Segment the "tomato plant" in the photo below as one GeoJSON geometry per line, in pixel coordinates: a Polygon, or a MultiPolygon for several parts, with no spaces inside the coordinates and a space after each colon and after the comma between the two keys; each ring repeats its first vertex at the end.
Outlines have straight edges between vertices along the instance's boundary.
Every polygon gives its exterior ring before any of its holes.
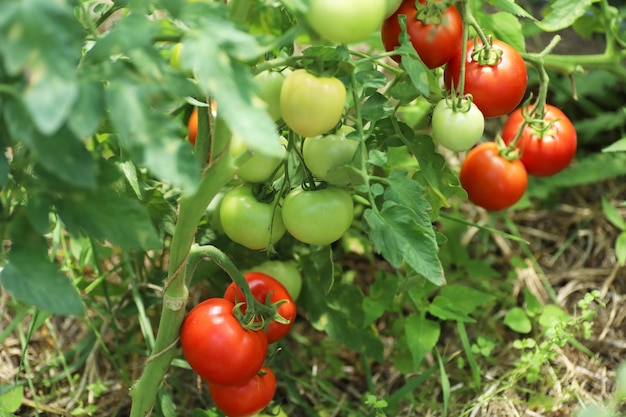
{"type": "Polygon", "coordinates": [[[270,367],[264,366],[260,373],[241,383],[236,385],[227,385],[209,384],[209,392],[217,407],[228,417],[250,417],[255,415],[267,407],[273,398],[276,390],[276,379],[274,373],[270,367]]]}
{"type": "Polygon", "coordinates": [[[318,77],[308,72],[304,69],[298,69],[287,75],[281,90],[280,106],[284,122],[294,131],[304,137],[317,136],[330,130],[338,124],[342,116],[346,99],[346,89],[344,85],[337,77],[318,77]]]}
{"type": "MultiPolygon", "coordinates": [[[[276,179],[285,171],[281,165],[287,154],[286,150],[283,158],[265,155],[260,153],[255,153],[238,166],[237,171],[237,175],[241,180],[252,183],[264,183],[272,178],[276,179]]],[[[231,142],[229,150],[232,157],[236,158],[251,150],[245,144],[238,136],[233,136],[231,142]]],[[[287,140],[281,136],[280,139],[285,146],[287,145],[287,140]]]]}
{"type": "MultiPolygon", "coordinates": [[[[525,62],[519,53],[512,47],[506,43],[497,39],[493,39],[493,47],[485,47],[480,39],[468,41],[465,59],[465,73],[463,94],[471,94],[474,102],[486,119],[505,115],[514,110],[521,101],[526,91],[528,80],[525,62]]],[[[462,52],[460,48],[445,67],[444,76],[445,85],[449,89],[458,87],[462,60],[462,52]]]]}
{"type": "Polygon", "coordinates": [[[520,159],[508,159],[500,153],[498,146],[495,142],[485,142],[470,150],[462,164],[460,174],[461,185],[467,191],[468,197],[473,203],[490,211],[499,211],[510,207],[518,201],[526,191],[528,179],[527,173],[520,159]]]}
{"type": "MultiPolygon", "coordinates": [[[[437,68],[449,61],[461,47],[463,36],[463,24],[461,16],[455,6],[451,5],[442,13],[438,13],[434,21],[429,21],[427,17],[425,22],[417,17],[416,0],[404,0],[398,9],[384,21],[381,31],[382,42],[387,51],[393,51],[399,44],[399,36],[402,31],[397,16],[406,15],[407,33],[416,52],[428,68],[437,68]]],[[[400,63],[401,57],[394,54],[393,59],[400,63]]],[[[424,0],[419,1],[424,4],[424,0]]]]}
{"type": "Polygon", "coordinates": [[[328,245],[338,240],[349,228],[352,222],[354,214],[354,204],[351,193],[345,189],[333,186],[312,190],[307,190],[301,187],[295,188],[288,193],[283,202],[283,221],[288,232],[299,241],[314,245],[328,245]]]}
{"type": "Polygon", "coordinates": [[[210,298],[198,304],[190,310],[184,319],[180,331],[180,341],[183,353],[192,369],[205,380],[212,384],[231,385],[247,381],[260,371],[268,351],[268,341],[264,332],[245,329],[234,315],[233,310],[235,306],[233,302],[220,298],[210,298]]]}
{"type": "Polygon", "coordinates": [[[252,272],[261,272],[270,275],[283,284],[293,299],[296,301],[301,291],[302,283],[302,277],[295,261],[289,261],[267,260],[260,264],[256,265],[249,270],[252,272]]]}
{"type": "Polygon", "coordinates": [[[272,119],[276,121],[282,118],[282,115],[280,107],[280,97],[281,91],[285,78],[285,73],[277,71],[268,70],[261,72],[255,76],[255,80],[260,89],[258,93],[259,97],[263,100],[266,105],[266,108],[272,119]]]}
{"type": "Polygon", "coordinates": [[[434,142],[456,152],[467,151],[480,140],[484,131],[484,117],[476,105],[472,102],[465,100],[457,106],[453,106],[451,100],[445,99],[441,99],[436,105],[433,111],[432,118],[432,137],[434,142]]]}
{"type": "Polygon", "coordinates": [[[281,207],[277,204],[278,194],[274,194],[269,202],[260,201],[255,195],[252,184],[246,183],[234,188],[226,193],[221,201],[219,211],[220,221],[225,234],[233,241],[253,250],[264,249],[277,242],[284,234],[286,230],[282,220],[281,207]]]}
{"type": "MultiPolygon", "coordinates": [[[[526,121],[523,109],[519,108],[509,115],[503,126],[501,135],[507,145],[512,143],[520,132],[523,123],[525,124],[516,145],[520,149],[522,161],[529,175],[540,176],[549,176],[554,175],[566,168],[575,156],[577,145],[577,133],[570,119],[558,108],[552,105],[546,105],[544,115],[539,119],[526,121]]],[[[532,110],[531,106],[528,111],[532,110]]]]}
{"type": "Polygon", "coordinates": [[[330,0],[311,0],[310,8],[306,15],[307,21],[311,26],[323,39],[337,43],[347,44],[364,41],[371,34],[380,27],[386,11],[385,1],[379,0],[344,0],[340,1],[330,0]]]}
{"type": "MultiPolygon", "coordinates": [[[[284,323],[276,321],[270,321],[266,331],[268,343],[273,343],[284,337],[292,327],[296,317],[297,311],[295,302],[285,286],[279,281],[270,275],[260,272],[252,272],[244,274],[253,295],[260,303],[265,303],[268,298],[270,303],[284,302],[277,307],[277,313],[288,322],[284,323]]],[[[224,294],[224,298],[235,303],[239,303],[244,301],[244,294],[235,283],[231,283],[227,288],[224,294]]],[[[245,313],[245,304],[241,311],[245,313]]]]}
{"type": "Polygon", "coordinates": [[[345,172],[341,172],[339,169],[350,163],[353,159],[356,151],[359,145],[359,140],[346,137],[356,130],[353,128],[344,124],[337,132],[321,136],[310,137],[304,138],[302,152],[304,161],[308,169],[319,179],[335,185],[345,185],[349,183],[349,177],[345,172]]]}

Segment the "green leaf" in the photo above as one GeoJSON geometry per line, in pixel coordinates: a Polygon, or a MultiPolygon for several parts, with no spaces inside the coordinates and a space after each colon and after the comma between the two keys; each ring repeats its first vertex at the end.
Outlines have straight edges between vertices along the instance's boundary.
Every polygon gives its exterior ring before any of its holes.
{"type": "Polygon", "coordinates": [[[490,0],[491,5],[505,12],[512,14],[516,16],[533,20],[536,20],[534,16],[528,12],[514,1],[512,0],[490,0]]]}
{"type": "Polygon", "coordinates": [[[575,417],[614,417],[604,406],[596,404],[591,404],[584,407],[576,412],[575,417]]]}
{"type": "Polygon", "coordinates": [[[617,370],[616,381],[616,387],[614,397],[617,402],[622,402],[626,400],[626,362],[622,362],[619,366],[617,370]]]}
{"type": "Polygon", "coordinates": [[[219,107],[219,113],[233,133],[252,149],[264,155],[280,157],[284,154],[284,148],[279,139],[274,122],[265,109],[263,103],[256,94],[259,87],[253,77],[249,67],[246,63],[259,57],[263,52],[254,37],[240,30],[229,20],[218,14],[203,16],[204,22],[203,28],[190,30],[183,39],[181,58],[181,67],[194,70],[200,87],[205,94],[214,97],[219,107]],[[202,54],[196,53],[203,50],[202,54]]]}
{"type": "Polygon", "coordinates": [[[466,322],[475,322],[475,320],[466,313],[463,308],[457,305],[455,301],[441,295],[437,295],[428,306],[428,312],[433,315],[443,320],[452,320],[466,322]]]}
{"type": "Polygon", "coordinates": [[[161,243],[158,235],[146,209],[137,200],[121,196],[113,191],[105,190],[100,190],[90,193],[76,193],[68,195],[56,202],[57,209],[62,220],[69,231],[75,235],[85,234],[99,240],[108,240],[123,249],[141,248],[146,250],[160,247],[161,243]]]}
{"type": "Polygon", "coordinates": [[[58,266],[50,261],[47,254],[47,247],[44,241],[34,236],[35,246],[14,246],[9,253],[8,258],[9,263],[0,272],[0,282],[15,298],[28,305],[33,305],[43,310],[53,314],[72,316],[83,316],[84,308],[79,293],[68,278],[60,272],[58,266]]]}
{"type": "Polygon", "coordinates": [[[375,281],[369,288],[369,296],[363,299],[364,322],[363,326],[366,327],[373,323],[385,313],[391,307],[395,297],[398,284],[398,279],[395,275],[387,274],[381,272],[377,276],[375,281]]]}
{"type": "Polygon", "coordinates": [[[133,160],[139,167],[147,167],[156,177],[180,186],[187,192],[193,192],[198,184],[200,173],[200,168],[194,159],[191,147],[187,141],[182,140],[180,124],[174,118],[163,112],[153,108],[148,104],[153,100],[154,86],[140,84],[130,78],[126,79],[121,79],[112,80],[106,92],[106,98],[112,123],[124,148],[130,151],[133,160]]]}
{"type": "Polygon", "coordinates": [[[503,323],[508,327],[514,331],[521,334],[527,334],[531,332],[532,328],[532,323],[523,309],[519,307],[514,307],[509,310],[504,318],[503,323]]]}
{"type": "Polygon", "coordinates": [[[4,385],[0,387],[0,411],[11,413],[16,412],[21,406],[22,401],[24,394],[24,389],[23,385],[16,385],[8,386],[4,385]]]}
{"type": "Polygon", "coordinates": [[[478,307],[484,306],[495,299],[495,296],[470,287],[459,285],[448,285],[443,287],[439,293],[440,296],[444,297],[452,302],[457,310],[463,312],[468,315],[473,313],[478,307]]]}
{"type": "Polygon", "coordinates": [[[24,102],[39,131],[48,135],[56,132],[66,119],[77,97],[76,66],[81,55],[84,32],[74,14],[73,4],[68,1],[31,0],[18,2],[1,2],[0,7],[0,53],[4,58],[4,64],[10,75],[16,75],[21,72],[25,73],[27,82],[24,94],[24,102]]]}
{"type": "Polygon", "coordinates": [[[537,23],[538,27],[547,32],[555,32],[566,28],[572,25],[579,17],[583,16],[593,3],[596,0],[553,0],[551,3],[547,14],[541,21],[537,23]]]}
{"type": "Polygon", "coordinates": [[[105,111],[104,104],[104,93],[102,84],[86,80],[82,80],[79,84],[80,87],[77,100],[71,113],[68,120],[68,126],[76,137],[83,138],[87,137],[95,133],[103,116],[105,111]]]}
{"type": "Polygon", "coordinates": [[[525,40],[521,22],[518,18],[513,15],[508,13],[501,12],[499,13],[481,13],[477,18],[477,19],[485,31],[492,33],[496,38],[508,44],[520,52],[525,52],[525,40]]]}
{"type": "Polygon", "coordinates": [[[616,255],[619,265],[623,266],[626,265],[626,231],[622,231],[618,236],[616,240],[615,249],[616,255]]]}
{"type": "Polygon", "coordinates": [[[363,119],[371,121],[376,121],[393,115],[395,111],[395,107],[388,98],[377,92],[369,97],[362,105],[361,111],[363,119]]]}
{"type": "Polygon", "coordinates": [[[390,184],[385,193],[385,201],[382,210],[365,209],[364,218],[366,222],[363,226],[379,253],[397,269],[405,262],[416,272],[420,274],[433,283],[440,286],[445,283],[444,272],[438,256],[438,246],[432,224],[428,217],[429,206],[422,194],[420,184],[410,180],[400,174],[392,174],[388,179],[390,184]]]}
{"type": "Polygon", "coordinates": [[[612,205],[606,197],[602,197],[601,203],[603,211],[608,221],[616,227],[622,231],[626,230],[626,222],[623,217],[619,211],[616,207],[612,205]]]}
{"type": "Polygon", "coordinates": [[[602,152],[626,152],[626,137],[624,137],[609,145],[602,149],[602,152]]]}
{"type": "Polygon", "coordinates": [[[545,328],[549,328],[560,322],[566,321],[570,319],[570,316],[560,307],[556,305],[552,304],[547,304],[544,308],[538,320],[540,325],[545,328]]]}
{"type": "Polygon", "coordinates": [[[441,329],[439,323],[425,318],[417,314],[412,314],[405,319],[405,333],[408,345],[413,361],[414,368],[417,370],[427,353],[434,348],[440,336],[441,329]]]}
{"type": "Polygon", "coordinates": [[[3,188],[7,184],[9,176],[9,171],[10,169],[8,161],[5,154],[3,153],[1,154],[0,155],[0,188],[3,188]]]}

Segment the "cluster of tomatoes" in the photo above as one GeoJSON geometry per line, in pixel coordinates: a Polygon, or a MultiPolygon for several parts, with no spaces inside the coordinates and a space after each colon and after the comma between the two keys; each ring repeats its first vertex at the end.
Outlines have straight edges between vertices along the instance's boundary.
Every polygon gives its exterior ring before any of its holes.
{"type": "MultiPolygon", "coordinates": [[[[463,20],[454,5],[438,7],[437,2],[420,1],[424,8],[416,7],[416,0],[404,0],[397,10],[383,22],[381,33],[383,43],[387,51],[394,51],[400,44],[401,27],[399,17],[403,15],[406,20],[406,31],[415,50],[425,65],[431,69],[444,66],[444,84],[454,97],[443,99],[437,103],[432,113],[432,137],[434,142],[456,152],[470,151],[462,164],[460,179],[472,202],[489,210],[503,210],[515,204],[525,194],[529,175],[550,176],[562,171],[574,157],[577,144],[576,133],[570,120],[556,107],[547,104],[534,113],[531,108],[518,108],[526,92],[528,77],[523,57],[512,47],[499,39],[489,39],[485,42],[479,38],[469,40],[463,53],[463,20]],[[476,147],[484,132],[484,119],[507,116],[501,134],[502,141],[482,143],[476,147]],[[461,79],[462,66],[465,76],[461,79]]],[[[393,60],[402,62],[401,55],[392,55],[393,60]]]]}
{"type": "Polygon", "coordinates": [[[192,369],[208,383],[210,394],[217,407],[228,417],[246,417],[255,415],[267,407],[273,399],[276,388],[276,377],[267,362],[268,346],[284,337],[292,327],[296,316],[296,305],[293,298],[283,284],[273,277],[261,272],[249,272],[244,275],[254,299],[271,311],[276,310],[274,317],[267,314],[253,316],[250,322],[246,322],[249,318],[246,314],[248,306],[243,291],[234,283],[230,284],[221,298],[210,298],[196,305],[186,316],[180,330],[180,340],[183,353],[192,369]]]}

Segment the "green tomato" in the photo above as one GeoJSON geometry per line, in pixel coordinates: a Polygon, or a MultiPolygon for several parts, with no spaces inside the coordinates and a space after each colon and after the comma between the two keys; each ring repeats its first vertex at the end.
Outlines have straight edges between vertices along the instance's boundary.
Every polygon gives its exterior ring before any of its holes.
{"type": "Polygon", "coordinates": [[[284,234],[286,230],[282,219],[280,206],[276,204],[278,193],[274,196],[274,200],[268,203],[259,201],[253,193],[252,184],[243,184],[227,192],[222,199],[220,206],[220,221],[225,234],[233,241],[253,250],[264,249],[277,242],[284,234]]]}
{"type": "Polygon", "coordinates": [[[172,49],[171,51],[170,58],[170,64],[174,69],[178,70],[182,70],[180,61],[183,44],[181,43],[176,43],[172,49]]]}
{"type": "Polygon", "coordinates": [[[336,133],[322,136],[310,137],[304,139],[303,144],[303,158],[306,165],[311,172],[319,179],[334,185],[347,185],[350,181],[349,175],[341,169],[352,161],[360,141],[346,137],[355,130],[351,127],[344,124],[336,133]]]}
{"type": "Polygon", "coordinates": [[[263,100],[266,105],[266,109],[274,121],[280,120],[282,117],[280,106],[280,97],[281,91],[285,78],[285,74],[275,71],[267,70],[260,73],[255,76],[255,82],[259,85],[260,89],[258,96],[263,100]]]}
{"type": "Polygon", "coordinates": [[[432,130],[431,134],[434,142],[446,148],[456,152],[466,151],[473,147],[481,138],[484,131],[484,118],[482,113],[474,103],[464,99],[459,108],[453,109],[451,100],[443,99],[438,102],[433,111],[432,120],[432,130]]]}
{"type": "Polygon", "coordinates": [[[386,3],[386,8],[385,19],[391,16],[400,6],[403,0],[387,0],[386,3]]]}
{"type": "MultiPolygon", "coordinates": [[[[246,145],[240,138],[234,135],[231,139],[230,150],[231,157],[236,158],[248,151],[252,153],[252,156],[245,160],[242,164],[238,166],[237,176],[245,182],[256,183],[262,183],[271,179],[273,174],[279,167],[286,156],[286,149],[282,158],[265,155],[251,150],[246,145]]],[[[280,167],[274,178],[280,177],[284,171],[284,167],[280,167]]],[[[283,145],[287,146],[287,140],[281,136],[280,139],[283,145]]]]}
{"type": "Polygon", "coordinates": [[[283,284],[293,299],[296,300],[301,292],[302,284],[302,277],[295,261],[284,261],[268,260],[249,269],[250,272],[261,272],[271,276],[283,284]]]}
{"type": "Polygon", "coordinates": [[[299,187],[291,190],[284,199],[282,213],[284,225],[289,233],[299,241],[313,245],[328,245],[340,239],[349,228],[354,216],[354,204],[351,193],[345,189],[333,186],[329,186],[325,188],[309,191],[299,187]]]}
{"type": "Polygon", "coordinates": [[[280,106],[284,122],[295,132],[304,137],[317,136],[329,131],[337,125],[341,119],[346,101],[346,88],[340,80],[334,77],[318,77],[302,69],[297,69],[286,76],[281,90],[280,101],[280,106]]]}
{"type": "Polygon", "coordinates": [[[309,10],[306,15],[307,21],[316,32],[324,39],[336,43],[347,44],[365,41],[372,33],[379,29],[384,19],[387,7],[385,0],[311,0],[309,10]]]}

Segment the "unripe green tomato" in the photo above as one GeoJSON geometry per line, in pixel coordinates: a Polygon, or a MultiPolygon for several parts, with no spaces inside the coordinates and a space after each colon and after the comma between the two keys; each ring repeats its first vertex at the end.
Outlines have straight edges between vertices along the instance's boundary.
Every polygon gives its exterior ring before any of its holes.
{"type": "Polygon", "coordinates": [[[258,96],[263,100],[266,105],[266,109],[274,121],[280,120],[282,117],[280,106],[280,96],[283,83],[285,79],[285,74],[277,71],[266,70],[256,75],[255,80],[260,89],[258,96]]]}
{"type": "MultiPolygon", "coordinates": [[[[274,172],[279,166],[285,158],[287,153],[285,148],[284,156],[281,158],[269,156],[256,152],[238,167],[237,176],[244,181],[252,183],[260,183],[268,181],[274,172]]],[[[235,135],[231,140],[230,149],[231,157],[236,158],[250,150],[243,141],[235,135]]],[[[281,167],[274,178],[280,177],[285,169],[281,167]]],[[[286,147],[288,141],[281,135],[280,140],[286,147]]]]}
{"type": "Polygon", "coordinates": [[[301,292],[302,284],[302,277],[296,263],[293,261],[282,261],[268,260],[249,269],[252,272],[261,272],[271,276],[283,284],[293,299],[296,300],[301,292]]]}
{"type": "Polygon", "coordinates": [[[403,0],[386,0],[386,8],[385,19],[391,16],[400,6],[403,0]]]}
{"type": "Polygon", "coordinates": [[[344,173],[342,174],[338,169],[350,163],[353,159],[359,144],[358,140],[347,138],[349,134],[355,131],[355,129],[344,124],[337,132],[327,135],[305,138],[303,145],[303,155],[304,161],[308,169],[319,179],[334,185],[345,185],[349,183],[350,177],[344,173]]]}
{"type": "Polygon", "coordinates": [[[220,220],[225,233],[231,240],[253,250],[265,249],[276,242],[284,235],[286,231],[281,214],[281,207],[275,203],[279,196],[278,192],[274,197],[274,201],[267,203],[258,201],[253,192],[251,184],[244,184],[226,193],[220,205],[220,220]]]}
{"type": "Polygon", "coordinates": [[[347,44],[365,41],[372,33],[379,29],[385,16],[387,5],[385,0],[311,0],[309,10],[306,16],[307,21],[322,38],[335,43],[347,44]]]}
{"type": "Polygon", "coordinates": [[[432,120],[432,130],[431,134],[434,142],[451,150],[457,152],[461,152],[466,151],[473,147],[481,138],[484,131],[484,116],[476,105],[473,102],[469,103],[466,99],[462,106],[470,105],[465,111],[460,109],[454,109],[449,99],[441,99],[436,105],[433,111],[432,120]]]}

